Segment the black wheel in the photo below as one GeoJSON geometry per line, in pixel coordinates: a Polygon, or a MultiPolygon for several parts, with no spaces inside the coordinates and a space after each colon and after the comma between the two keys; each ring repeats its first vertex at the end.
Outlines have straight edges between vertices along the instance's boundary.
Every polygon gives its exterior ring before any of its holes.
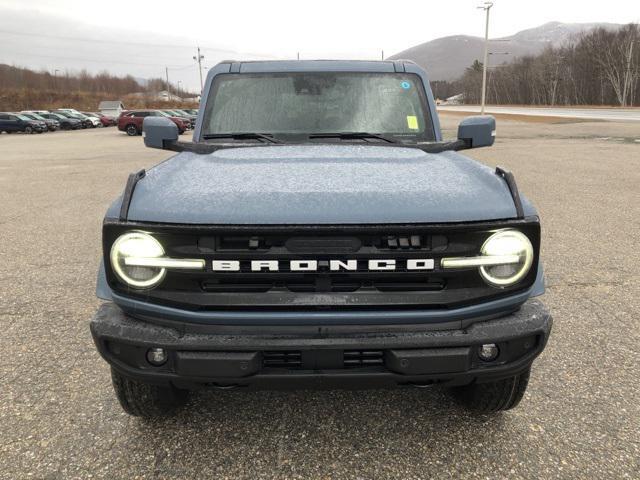
{"type": "Polygon", "coordinates": [[[128,136],[135,136],[139,134],[137,127],[133,124],[129,124],[131,125],[127,125],[125,130],[128,136]]]}
{"type": "Polygon", "coordinates": [[[188,391],[184,390],[180,390],[172,387],[163,387],[155,385],[143,383],[123,376],[111,368],[113,386],[116,395],[121,405],[125,412],[131,415],[146,418],[153,418],[167,415],[175,409],[185,404],[188,398],[188,391]]]}
{"type": "Polygon", "coordinates": [[[26,126],[24,130],[24,133],[28,134],[32,134],[33,132],[33,128],[29,126],[26,126]]]}
{"type": "Polygon", "coordinates": [[[527,387],[530,374],[530,368],[521,374],[494,382],[478,383],[453,388],[452,392],[458,401],[467,408],[476,412],[483,413],[493,413],[511,409],[517,406],[523,397],[527,387]]]}

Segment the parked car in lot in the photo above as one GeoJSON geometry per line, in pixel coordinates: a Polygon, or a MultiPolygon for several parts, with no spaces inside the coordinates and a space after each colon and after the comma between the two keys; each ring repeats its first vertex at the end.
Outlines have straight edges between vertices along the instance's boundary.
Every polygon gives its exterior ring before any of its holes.
{"type": "Polygon", "coordinates": [[[190,127],[190,123],[188,119],[176,116],[172,116],[159,110],[136,110],[134,111],[126,111],[122,113],[118,119],[118,129],[127,133],[128,135],[133,136],[142,134],[142,127],[144,118],[151,117],[166,117],[171,119],[178,128],[179,134],[183,134],[190,127]]]}
{"type": "Polygon", "coordinates": [[[59,122],[61,130],[75,130],[83,128],[82,121],[76,118],[70,117],[65,116],[59,113],[45,112],[40,111],[39,115],[46,119],[55,120],[59,122]]]}
{"type": "Polygon", "coordinates": [[[191,129],[195,128],[196,119],[197,117],[186,113],[180,110],[176,110],[175,109],[171,110],[161,110],[165,113],[170,116],[186,119],[189,121],[189,128],[191,129]]]}
{"type": "Polygon", "coordinates": [[[25,116],[34,120],[44,121],[46,125],[48,131],[57,131],[60,127],[60,122],[55,119],[46,118],[38,114],[30,112],[23,112],[25,111],[19,113],[24,116],[25,116]]]}
{"type": "Polygon", "coordinates": [[[105,126],[105,122],[102,121],[100,117],[95,114],[82,112],[81,115],[82,115],[88,118],[92,121],[93,125],[93,127],[101,128],[105,126]]]}
{"type": "Polygon", "coordinates": [[[101,113],[97,112],[81,112],[84,114],[88,116],[92,116],[97,117],[101,121],[103,126],[107,127],[108,126],[113,126],[117,125],[117,119],[114,117],[105,115],[101,113]]]}
{"type": "Polygon", "coordinates": [[[192,128],[195,128],[195,124],[197,119],[197,114],[190,113],[190,112],[184,109],[177,109],[176,112],[180,114],[184,115],[190,119],[192,123],[192,128]]]}
{"type": "Polygon", "coordinates": [[[180,109],[183,111],[191,115],[193,115],[197,117],[198,113],[198,109],[180,109]]]}
{"type": "Polygon", "coordinates": [[[0,112],[0,133],[7,132],[8,134],[16,132],[33,133],[42,133],[46,131],[47,127],[45,121],[35,120],[21,114],[8,112],[0,112]]]}
{"type": "Polygon", "coordinates": [[[100,119],[96,116],[89,116],[79,112],[74,114],[76,118],[80,118],[83,122],[88,120],[90,123],[87,124],[89,128],[103,127],[103,125],[100,119]]]}
{"type": "Polygon", "coordinates": [[[56,110],[52,113],[57,113],[68,118],[74,118],[80,121],[83,128],[93,128],[97,126],[100,122],[97,118],[93,120],[79,112],[78,113],[74,113],[67,111],[70,109],[66,109],[62,110],[56,110]]]}

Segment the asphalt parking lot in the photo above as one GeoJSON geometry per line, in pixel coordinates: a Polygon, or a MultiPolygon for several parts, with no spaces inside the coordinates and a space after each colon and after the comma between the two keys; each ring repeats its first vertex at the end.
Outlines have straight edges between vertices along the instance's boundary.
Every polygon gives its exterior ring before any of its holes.
{"type": "MultiPolygon", "coordinates": [[[[124,415],[113,394],[107,365],[96,353],[87,324],[98,304],[93,292],[100,253],[100,229],[103,212],[123,188],[128,174],[167,158],[171,153],[143,148],[141,137],[128,137],[112,128],[38,135],[0,135],[0,479],[143,478],[492,478],[640,478],[640,332],[640,126],[636,123],[515,121],[498,119],[498,143],[492,148],[468,152],[491,166],[498,164],[513,169],[521,190],[537,205],[543,220],[543,256],[549,286],[545,299],[556,321],[547,350],[535,363],[528,392],[517,410],[491,417],[473,416],[460,409],[443,390],[285,392],[202,392],[174,418],[149,423],[124,415]]],[[[443,116],[444,129],[451,135],[460,116],[443,116]]]]}

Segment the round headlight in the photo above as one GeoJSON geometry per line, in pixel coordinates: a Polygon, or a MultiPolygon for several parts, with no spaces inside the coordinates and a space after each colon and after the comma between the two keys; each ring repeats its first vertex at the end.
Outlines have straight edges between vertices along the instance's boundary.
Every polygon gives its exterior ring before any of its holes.
{"type": "Polygon", "coordinates": [[[128,264],[127,259],[150,258],[155,258],[164,256],[164,250],[158,241],[150,235],[142,232],[131,232],[122,235],[115,241],[111,248],[110,257],[112,267],[114,271],[120,279],[131,287],[140,288],[150,288],[161,282],[166,273],[166,269],[159,267],[140,266],[128,264]]]}
{"type": "Polygon", "coordinates": [[[481,255],[489,257],[503,257],[511,260],[507,263],[481,266],[479,270],[482,276],[489,284],[500,287],[510,286],[523,278],[529,271],[533,262],[534,253],[532,245],[527,236],[516,230],[502,230],[494,234],[486,240],[481,249],[481,255]]]}

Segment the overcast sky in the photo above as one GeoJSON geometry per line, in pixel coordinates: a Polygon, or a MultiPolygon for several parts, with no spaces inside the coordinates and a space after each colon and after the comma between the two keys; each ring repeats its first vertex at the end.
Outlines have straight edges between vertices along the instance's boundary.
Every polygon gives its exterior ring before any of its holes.
{"type": "MultiPolygon", "coordinates": [[[[0,0],[0,62],[50,70],[86,68],[91,71],[106,69],[118,74],[129,73],[142,77],[163,75],[165,65],[170,67],[170,76],[192,89],[199,83],[192,58],[195,45],[202,45],[207,67],[223,59],[276,58],[295,58],[298,51],[302,58],[379,58],[381,50],[390,55],[415,45],[443,36],[461,34],[481,36],[484,32],[484,12],[476,8],[482,2],[470,0],[401,0],[389,1],[367,0],[323,0],[318,2],[282,0],[204,1],[153,1],[109,0],[102,2],[87,0],[0,0]]],[[[501,37],[551,21],[628,23],[640,21],[640,0],[609,0],[605,2],[589,0],[495,0],[491,15],[491,37],[501,37]]]]}

